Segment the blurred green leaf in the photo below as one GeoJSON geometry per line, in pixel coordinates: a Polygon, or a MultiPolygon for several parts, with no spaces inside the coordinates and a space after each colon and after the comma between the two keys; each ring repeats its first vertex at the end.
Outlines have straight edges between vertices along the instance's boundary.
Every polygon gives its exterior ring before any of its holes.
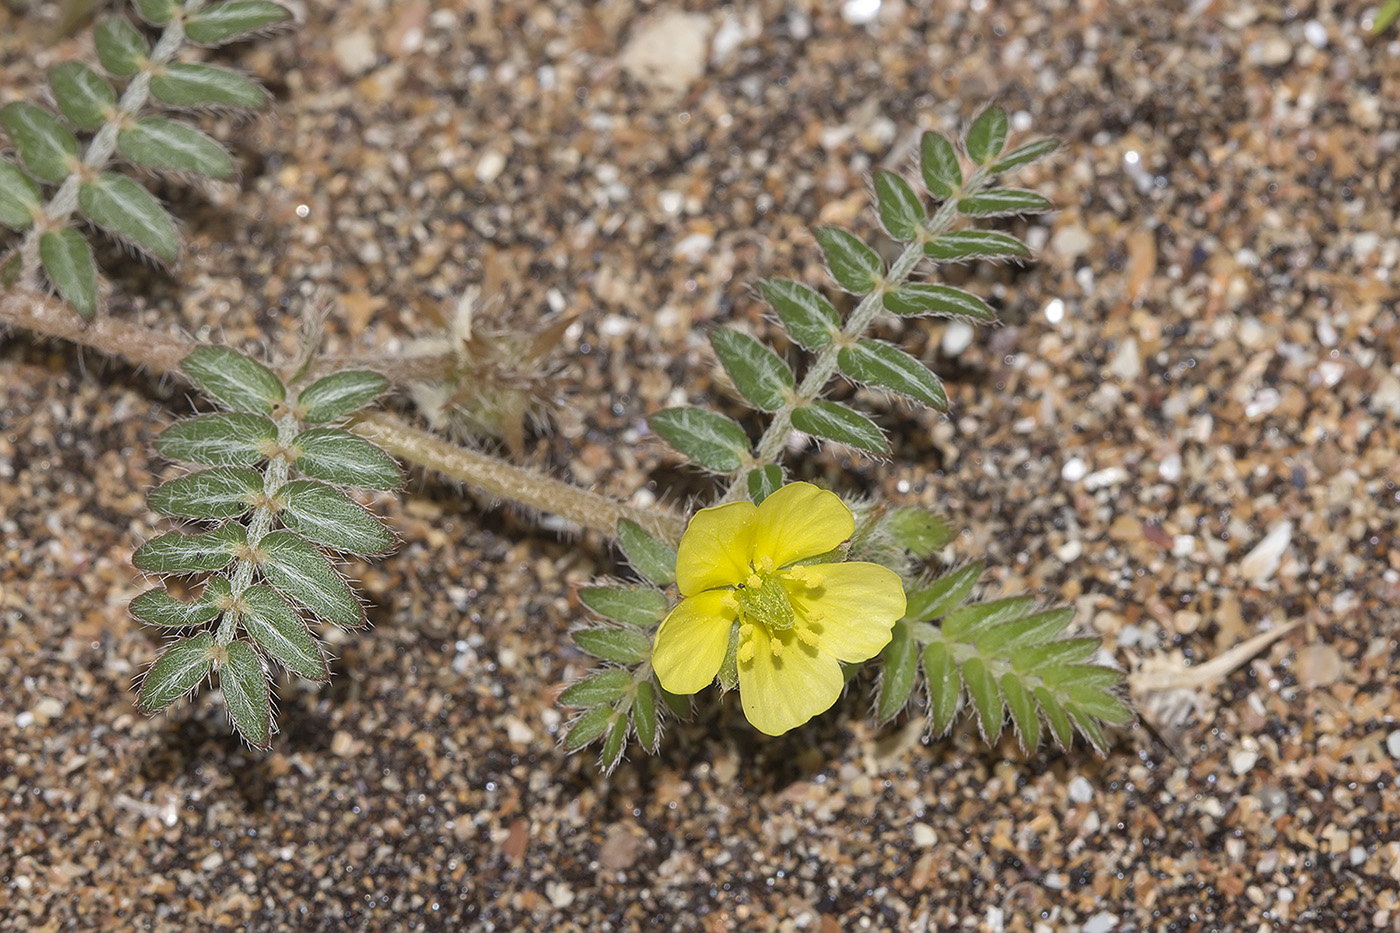
{"type": "Polygon", "coordinates": [[[922,200],[902,176],[885,170],[878,170],[874,177],[875,192],[882,226],[890,236],[897,240],[905,242],[913,240],[927,219],[922,200]]]}
{"type": "Polygon", "coordinates": [[[269,101],[267,93],[253,81],[225,68],[203,64],[174,62],[164,66],[151,77],[150,92],[158,100],[172,107],[181,108],[228,107],[254,110],[263,108],[269,101]]]}
{"type": "Polygon", "coordinates": [[[1043,644],[1026,645],[1012,650],[1010,657],[1014,668],[1020,672],[1031,672],[1041,667],[1052,667],[1078,663],[1089,659],[1097,652],[1102,643],[1099,638],[1091,636],[1061,639],[1043,644]]]}
{"type": "Polygon", "coordinates": [[[847,292],[862,295],[872,291],[884,275],[884,265],[878,254],[861,240],[848,231],[837,227],[825,226],[815,228],[813,232],[824,254],[827,265],[834,280],[847,292]]]}
{"type": "Polygon", "coordinates": [[[387,491],[399,488],[403,481],[403,475],[394,459],[369,441],[336,428],[313,428],[298,435],[293,443],[296,454],[294,466],[308,477],[340,485],[387,491]]]}
{"type": "Polygon", "coordinates": [[[159,117],[145,117],[117,132],[117,147],[120,154],[137,166],[158,171],[189,172],[219,179],[230,179],[237,173],[231,156],[222,145],[202,132],[179,122],[159,117]]]}
{"type": "Polygon", "coordinates": [[[279,531],[268,534],[259,542],[260,568],[267,581],[294,603],[322,620],[346,629],[360,628],[367,624],[365,609],[354,592],[317,547],[292,532],[279,531]]]}
{"type": "Polygon", "coordinates": [[[170,20],[178,5],[177,0],[133,0],[133,4],[141,18],[146,22],[154,26],[163,26],[170,20]]]}
{"type": "Polygon", "coordinates": [[[79,190],[79,206],[83,214],[104,231],[120,240],[128,242],[168,264],[175,262],[179,254],[180,239],[172,218],[152,195],[134,181],[122,175],[108,172],[100,175],[97,181],[83,184],[79,190]]]}
{"type": "Polygon", "coordinates": [[[634,728],[639,743],[647,753],[655,753],[658,747],[660,734],[655,695],[653,684],[648,680],[637,684],[632,710],[634,728]]]}
{"type": "Polygon", "coordinates": [[[983,562],[976,562],[945,575],[931,584],[910,592],[907,599],[906,618],[918,621],[931,621],[940,617],[965,600],[974,588],[984,569],[983,562]]]}
{"type": "Polygon", "coordinates": [[[271,707],[267,674],[255,650],[245,642],[235,641],[227,645],[225,658],[219,669],[219,684],[224,696],[225,703],[235,727],[246,742],[255,748],[264,749],[270,745],[271,707]]]}
{"type": "Polygon", "coordinates": [[[275,497],[282,506],[278,516],[287,528],[333,550],[367,556],[388,553],[395,545],[395,538],[380,519],[331,486],[311,480],[295,480],[282,485],[275,497]]]}
{"type": "Polygon", "coordinates": [[[597,673],[569,687],[560,694],[558,702],[563,706],[576,707],[594,707],[610,704],[619,699],[627,692],[632,683],[632,677],[626,670],[611,668],[597,673]]]}
{"type": "Polygon", "coordinates": [[[919,659],[919,646],[911,636],[908,626],[902,622],[896,622],[891,633],[891,639],[881,653],[883,666],[876,708],[876,719],[883,724],[895,718],[907,705],[915,683],[919,659]]]}
{"type": "Polygon", "coordinates": [[[783,485],[783,473],[781,467],[771,464],[760,468],[755,468],[749,472],[746,481],[749,496],[756,506],[783,485]]]}
{"type": "Polygon", "coordinates": [[[946,233],[925,244],[925,255],[939,261],[966,261],[976,259],[999,259],[1029,257],[1030,251],[1021,241],[1010,235],[999,231],[969,230],[946,233]]]}
{"type": "Polygon", "coordinates": [[[33,225],[35,212],[40,208],[42,201],[40,189],[18,165],[6,159],[0,158],[0,225],[20,232],[33,225]]]}
{"type": "Polygon", "coordinates": [[[280,5],[262,0],[228,0],[204,7],[185,20],[185,34],[191,42],[201,45],[220,45],[283,23],[291,17],[290,11],[280,5]]]}
{"type": "Polygon", "coordinates": [[[980,218],[1039,213],[1052,210],[1053,206],[1049,200],[1037,193],[1029,190],[1016,188],[991,188],[958,200],[958,211],[967,216],[980,218]]]}
{"type": "Polygon", "coordinates": [[[946,638],[955,641],[972,641],[989,628],[1006,621],[1024,616],[1034,605],[1034,596],[1020,595],[964,606],[948,612],[941,627],[946,638]]]}
{"type": "Polygon", "coordinates": [[[170,532],[152,538],[135,551],[132,557],[132,565],[141,571],[168,574],[185,574],[219,570],[231,564],[236,554],[246,543],[245,528],[237,522],[227,522],[210,532],[188,535],[177,532],[170,532]]]}
{"type": "Polygon", "coordinates": [[[961,682],[956,663],[945,643],[935,642],[926,646],[923,653],[923,667],[928,689],[932,735],[937,736],[945,734],[952,725],[961,703],[961,682]]]}
{"type": "Polygon", "coordinates": [[[116,91],[108,81],[91,68],[77,61],[66,61],[49,70],[48,77],[55,101],[64,117],[77,129],[94,133],[105,124],[117,101],[116,91]]]}
{"type": "Polygon", "coordinates": [[[927,559],[951,542],[957,533],[952,526],[939,515],[927,509],[912,506],[892,509],[882,521],[883,528],[891,537],[897,546],[909,552],[918,559],[927,559]]]}
{"type": "Polygon", "coordinates": [[[711,342],[717,356],[742,396],[760,410],[772,412],[781,408],[795,385],[794,377],[789,367],[776,353],[755,339],[736,330],[722,327],[711,334],[711,342]]]}
{"type": "Polygon", "coordinates": [[[638,663],[650,655],[652,643],[647,635],[635,629],[590,629],[573,632],[573,639],[583,651],[599,659],[627,665],[638,663]]]}
{"type": "Polygon", "coordinates": [[[78,159],[78,142],[72,132],[47,110],[26,101],[15,101],[0,108],[0,123],[14,143],[21,161],[33,177],[43,182],[58,184],[67,178],[78,159]]]}
{"type": "Polygon", "coordinates": [[[916,400],[936,409],[943,410],[947,408],[947,399],[940,380],[920,361],[889,344],[862,338],[855,344],[844,347],[839,351],[838,361],[841,372],[856,382],[886,389],[916,400]]]}
{"type": "Polygon", "coordinates": [[[950,198],[962,187],[963,178],[957,152],[951,143],[942,135],[933,131],[923,133],[921,141],[920,163],[921,173],[926,189],[934,198],[945,199],[950,198]]]}
{"type": "Polygon", "coordinates": [[[992,173],[1002,173],[1035,162],[1056,151],[1059,147],[1059,141],[1052,139],[1042,139],[1027,144],[1017,148],[999,160],[992,168],[992,173]]]}
{"type": "Polygon", "coordinates": [[[240,619],[245,630],[264,651],[288,670],[312,681],[323,682],[329,679],[329,668],[321,650],[294,608],[270,586],[256,585],[247,588],[242,595],[243,608],[240,619]]]}
{"type": "Polygon", "coordinates": [[[792,425],[808,434],[878,454],[884,454],[887,449],[886,441],[878,426],[864,416],[841,404],[818,399],[792,412],[792,425]]]}
{"type": "Polygon", "coordinates": [[[908,283],[884,294],[882,300],[886,309],[902,316],[927,315],[954,318],[967,318],[979,321],[995,321],[995,314],[985,301],[971,293],[955,287],[925,283],[908,283]]]}
{"type": "Polygon", "coordinates": [[[255,500],[263,494],[263,477],[257,470],[243,467],[220,467],[185,475],[157,487],[149,496],[150,506],[158,512],[175,517],[195,519],[223,519],[241,516],[252,508],[255,500]]]}
{"type": "Polygon", "coordinates": [[[570,752],[576,751],[586,746],[603,735],[612,719],[613,711],[610,706],[604,705],[588,709],[574,720],[569,726],[564,742],[565,749],[570,752]]]}
{"type": "Polygon", "coordinates": [[[964,139],[964,146],[971,160],[980,165],[986,165],[1000,156],[1006,143],[1009,126],[1006,111],[999,106],[990,106],[975,118],[964,139]]]}
{"type": "Polygon", "coordinates": [[[1063,749],[1068,749],[1072,743],[1073,733],[1071,722],[1063,707],[1049,690],[1043,686],[1038,686],[1033,689],[1032,694],[1058,746],[1063,749]]]}
{"type": "Polygon", "coordinates": [[[790,280],[764,280],[758,285],[765,298],[774,308],[787,331],[794,341],[808,350],[818,350],[830,344],[833,335],[840,331],[840,320],[838,314],[826,298],[806,285],[790,280]]]}
{"type": "Polygon", "coordinates": [[[155,441],[156,448],[165,458],[210,466],[252,466],[267,458],[267,449],[277,441],[277,429],[273,422],[264,416],[238,412],[205,415],[176,423],[160,434],[155,441]]]}
{"type": "Polygon", "coordinates": [[[976,639],[976,645],[979,652],[986,656],[1006,657],[1021,647],[1049,642],[1061,633],[1072,622],[1073,610],[1065,607],[1030,614],[1001,623],[983,631],[976,639]]]}
{"type": "Polygon", "coordinates": [[[303,420],[312,423],[324,423],[345,417],[371,404],[388,388],[388,381],[378,373],[363,371],[352,371],[332,374],[322,378],[299,392],[297,404],[304,411],[303,420]]]}
{"type": "Polygon", "coordinates": [[[652,429],[675,449],[703,467],[717,473],[729,473],[741,468],[743,456],[749,453],[750,441],[740,426],[730,419],[709,410],[693,407],[682,407],[662,410],[651,416],[649,422],[652,429]]]}
{"type": "Polygon", "coordinates": [[[151,49],[143,33],[122,16],[114,16],[98,23],[94,30],[94,42],[99,62],[107,73],[115,77],[130,77],[135,75],[147,61],[151,49]]]}
{"type": "Polygon", "coordinates": [[[650,628],[662,620],[671,606],[664,593],[646,587],[597,586],[584,588],[579,591],[580,601],[589,609],[603,618],[643,628],[650,628]]]}
{"type": "Polygon", "coordinates": [[[163,587],[155,587],[144,592],[130,602],[129,611],[133,617],[144,624],[167,628],[179,628],[200,625],[210,622],[220,614],[220,608],[211,601],[202,598],[192,602],[186,602],[175,599],[163,587]]]}
{"type": "Polygon", "coordinates": [[[84,319],[93,320],[98,306],[98,281],[95,263],[90,245],[80,232],[70,227],[44,232],[39,241],[39,256],[45,273],[58,291],[78,312],[84,319]]]}
{"type": "Polygon", "coordinates": [[[665,587],[674,581],[677,555],[674,548],[650,534],[639,525],[623,518],[618,524],[618,540],[623,554],[630,566],[645,579],[658,586],[665,587]]]}
{"type": "Polygon", "coordinates": [[[1004,716],[1001,695],[995,679],[981,658],[972,656],[962,664],[961,673],[978,718],[980,732],[988,745],[994,744],[1000,736],[1004,725],[1004,716]]]}
{"type": "Polygon", "coordinates": [[[193,636],[181,639],[165,650],[147,671],[143,679],[137,705],[144,710],[152,712],[162,710],[188,695],[209,675],[214,651],[214,636],[208,632],[202,632],[193,636]]]}
{"type": "Polygon", "coordinates": [[[1021,679],[1014,673],[1008,672],[1002,675],[1000,682],[1001,693],[1012,721],[1015,726],[1020,746],[1023,751],[1032,751],[1040,744],[1040,727],[1038,710],[1031,694],[1021,679]]]}
{"type": "Polygon", "coordinates": [[[193,350],[181,363],[181,368],[198,388],[215,401],[232,410],[264,415],[270,415],[274,405],[285,400],[285,389],[281,381],[270,369],[239,353],[222,347],[204,346],[193,350]]]}

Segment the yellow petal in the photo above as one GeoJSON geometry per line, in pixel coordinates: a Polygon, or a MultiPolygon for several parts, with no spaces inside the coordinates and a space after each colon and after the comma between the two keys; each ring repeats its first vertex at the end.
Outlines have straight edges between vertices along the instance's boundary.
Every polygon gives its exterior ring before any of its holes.
{"type": "Polygon", "coordinates": [[[800,627],[808,625],[816,636],[821,651],[841,661],[858,662],[874,657],[889,642],[892,625],[904,615],[906,607],[905,593],[899,576],[887,568],[873,563],[849,562],[814,565],[806,569],[823,582],[820,587],[812,588],[790,580],[783,580],[800,627]]]}
{"type": "Polygon", "coordinates": [[[750,573],[749,565],[753,555],[754,521],[759,510],[750,502],[742,501],[700,510],[694,515],[682,537],[678,551],[676,572],[679,589],[683,595],[692,596],[705,590],[744,583],[750,573]]]}
{"type": "Polygon", "coordinates": [[[695,693],[705,688],[715,679],[728,647],[731,628],[736,616],[722,606],[725,591],[709,591],[685,599],[670,612],[660,625],[654,640],[652,664],[662,686],[671,693],[683,695],[695,693]]]}
{"type": "Polygon", "coordinates": [[[790,630],[776,637],[781,643],[781,655],[774,657],[772,639],[760,628],[748,642],[753,645],[753,658],[739,665],[740,694],[745,715],[755,728],[769,735],[780,735],[806,722],[814,716],[830,708],[839,696],[845,683],[837,660],[803,643],[790,630]]]}
{"type": "Polygon", "coordinates": [[[792,562],[817,556],[831,551],[854,533],[854,520],[850,509],[833,493],[803,481],[784,486],[766,498],[758,508],[754,553],[756,558],[770,557],[775,566],[780,567],[792,562]]]}

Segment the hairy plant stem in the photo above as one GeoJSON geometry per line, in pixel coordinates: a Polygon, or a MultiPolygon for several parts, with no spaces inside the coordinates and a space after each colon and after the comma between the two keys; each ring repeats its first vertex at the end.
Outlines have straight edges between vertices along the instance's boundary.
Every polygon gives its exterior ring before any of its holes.
{"type": "MultiPolygon", "coordinates": [[[[21,281],[31,284],[36,281],[39,263],[38,242],[44,232],[61,227],[78,205],[79,190],[85,176],[95,175],[111,158],[116,149],[118,133],[126,120],[134,118],[148,100],[151,71],[144,69],[133,76],[115,107],[116,118],[103,125],[88,144],[81,161],[82,170],[68,176],[44,208],[44,218],[29,230],[20,247],[21,281]]],[[[175,16],[170,21],[148,57],[152,66],[163,66],[176,55],[186,40],[181,16],[175,16]]],[[[186,13],[193,13],[203,5],[204,0],[186,0],[184,7],[186,13]]]]}
{"type": "Polygon", "coordinates": [[[907,245],[889,269],[882,282],[862,299],[845,323],[840,337],[823,348],[788,401],[777,411],[758,442],[752,462],[736,473],[721,501],[733,501],[744,497],[747,492],[747,475],[750,470],[775,463],[779,453],[792,429],[792,415],[795,410],[818,398],[837,371],[839,349],[863,335],[883,307],[883,297],[886,292],[903,284],[924,257],[924,245],[947,231],[958,218],[957,200],[980,189],[990,176],[989,168],[978,169],[958,193],[944,201],[934,216],[925,223],[923,235],[907,245]]]}
{"type": "MultiPolygon", "coordinates": [[[[550,513],[613,537],[620,519],[629,519],[671,544],[679,540],[684,519],[664,507],[639,508],[482,453],[461,448],[382,412],[362,416],[350,428],[405,460],[530,508],[550,513]]],[[[158,373],[180,374],[179,363],[199,344],[185,337],[162,333],[103,314],[87,325],[60,302],[32,289],[14,289],[0,294],[0,325],[22,328],[42,336],[58,338],[126,359],[131,363],[158,373]]],[[[375,358],[356,361],[361,367],[383,372],[375,358]]]]}

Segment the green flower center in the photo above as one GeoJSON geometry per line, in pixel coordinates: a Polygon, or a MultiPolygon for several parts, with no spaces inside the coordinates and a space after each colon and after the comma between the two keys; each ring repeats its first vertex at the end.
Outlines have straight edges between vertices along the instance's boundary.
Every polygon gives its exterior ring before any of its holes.
{"type": "Polygon", "coordinates": [[[776,574],[763,575],[756,572],[752,574],[747,582],[736,587],[734,594],[746,619],[761,623],[771,631],[787,631],[795,625],[795,614],[786,590],[776,574]]]}

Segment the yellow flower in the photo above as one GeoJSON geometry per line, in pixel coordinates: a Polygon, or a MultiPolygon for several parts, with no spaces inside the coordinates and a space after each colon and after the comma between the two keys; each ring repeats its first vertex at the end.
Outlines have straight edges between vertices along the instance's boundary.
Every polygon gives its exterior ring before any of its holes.
{"type": "Polygon", "coordinates": [[[875,656],[889,641],[893,624],[905,613],[905,595],[899,575],[880,565],[863,562],[811,563],[839,547],[855,531],[851,510],[833,493],[799,481],[780,488],[758,505],[743,501],[702,509],[690,521],[679,546],[676,573],[682,600],[661,623],[654,642],[652,663],[662,687],[675,694],[694,694],[714,681],[733,645],[743,709],[752,726],[769,735],[780,735],[833,706],[845,683],[839,662],[859,662],[875,656]]]}

